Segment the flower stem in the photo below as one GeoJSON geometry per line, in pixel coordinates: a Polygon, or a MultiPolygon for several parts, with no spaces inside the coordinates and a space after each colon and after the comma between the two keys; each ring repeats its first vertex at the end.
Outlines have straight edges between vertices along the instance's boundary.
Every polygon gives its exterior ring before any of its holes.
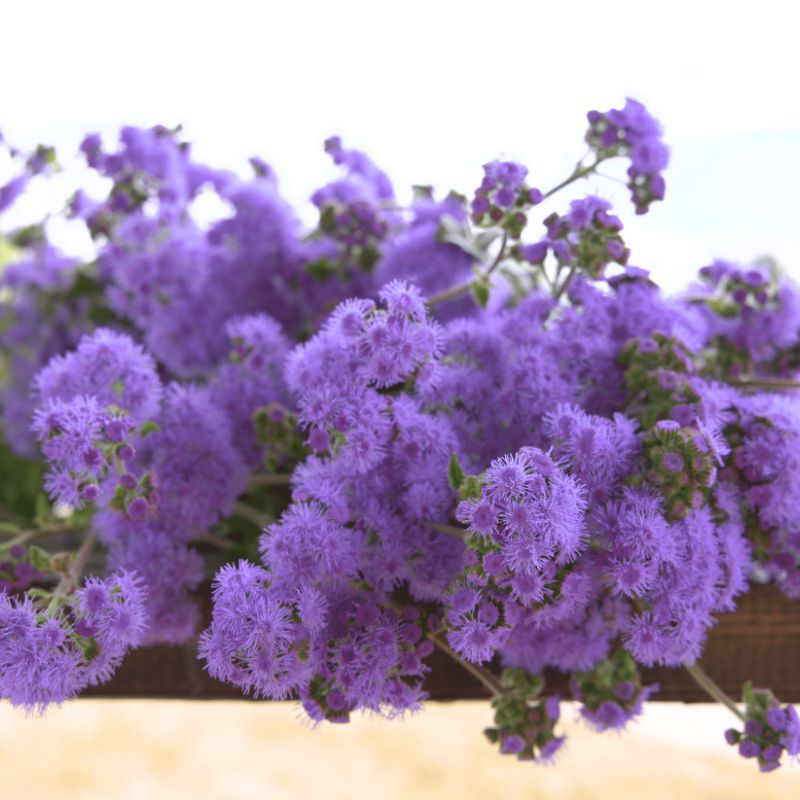
{"type": "MultiPolygon", "coordinates": [[[[461,296],[469,291],[475,280],[470,280],[433,295],[428,298],[428,305],[433,307],[447,301],[461,296]]],[[[504,229],[499,251],[493,261],[481,274],[477,280],[487,280],[493,272],[499,265],[504,257],[507,244],[508,234],[504,229]]]]}
{"type": "Polygon", "coordinates": [[[241,501],[235,504],[234,509],[235,514],[251,522],[259,528],[263,528],[270,520],[268,516],[257,509],[241,501]]]}
{"type": "Polygon", "coordinates": [[[800,381],[784,379],[743,379],[729,378],[725,381],[730,385],[745,388],[749,387],[756,388],[800,388],[800,381]]]}
{"type": "MultiPolygon", "coordinates": [[[[431,631],[427,633],[427,638],[440,650],[463,667],[467,671],[471,674],[495,697],[503,694],[503,689],[499,680],[494,674],[482,667],[465,660],[454,651],[441,632],[437,633],[431,631]]],[[[404,606],[399,602],[387,597],[384,601],[387,606],[395,610],[398,614],[402,614],[404,606]]]]}
{"type": "Polygon", "coordinates": [[[593,163],[586,166],[581,166],[581,161],[577,164],[572,174],[566,179],[552,188],[542,195],[543,201],[574,182],[587,176],[594,172],[596,169],[607,157],[599,157],[593,163]]]}
{"type": "Polygon", "coordinates": [[[426,520],[424,522],[425,526],[433,530],[460,538],[463,538],[466,532],[465,529],[450,525],[426,520]]]}
{"type": "Polygon", "coordinates": [[[52,593],[52,598],[46,612],[50,614],[57,610],[60,600],[65,597],[75,588],[81,577],[87,561],[96,543],[96,534],[91,529],[71,561],[67,570],[52,593]]]}
{"type": "Polygon", "coordinates": [[[703,669],[696,665],[684,665],[686,669],[698,685],[712,698],[726,707],[743,722],[746,722],[746,717],[739,709],[732,699],[724,692],[703,669]]]}
{"type": "Polygon", "coordinates": [[[208,532],[197,537],[197,541],[206,543],[223,550],[229,550],[234,547],[234,542],[208,532]]]}
{"type": "Polygon", "coordinates": [[[557,301],[561,298],[567,289],[578,269],[578,266],[575,262],[571,267],[565,279],[564,280],[555,292],[553,296],[554,300],[557,301]]]}
{"type": "Polygon", "coordinates": [[[500,247],[495,258],[491,264],[483,274],[483,279],[487,279],[499,265],[505,255],[508,237],[508,231],[504,229],[503,232],[500,247]]]}
{"type": "MultiPolygon", "coordinates": [[[[66,525],[56,526],[25,530],[16,529],[18,533],[12,538],[0,544],[0,552],[7,550],[16,545],[23,544],[40,537],[75,531],[74,527],[66,525]]],[[[11,527],[0,526],[0,533],[11,532],[11,527]]]]}
{"type": "Polygon", "coordinates": [[[464,659],[453,650],[442,635],[437,633],[428,633],[427,635],[431,642],[439,649],[462,666],[466,670],[471,674],[494,696],[498,696],[502,694],[503,690],[499,680],[494,674],[482,667],[472,663],[464,659]]]}
{"type": "Polygon", "coordinates": [[[265,486],[286,486],[291,485],[292,475],[284,473],[274,473],[270,474],[257,474],[251,477],[249,487],[254,488],[265,486]]]}

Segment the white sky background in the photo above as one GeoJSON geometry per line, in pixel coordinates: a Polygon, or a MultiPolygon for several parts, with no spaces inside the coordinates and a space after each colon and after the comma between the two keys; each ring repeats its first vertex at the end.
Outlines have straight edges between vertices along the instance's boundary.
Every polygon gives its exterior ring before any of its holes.
{"type": "MultiPolygon", "coordinates": [[[[25,149],[41,141],[56,145],[62,161],[68,161],[85,132],[100,129],[110,141],[120,124],[182,124],[198,158],[216,165],[243,169],[249,155],[260,154],[276,169],[285,195],[298,204],[335,173],[321,145],[333,133],[366,152],[391,175],[401,199],[414,182],[470,193],[481,179],[480,164],[498,157],[519,160],[529,166],[531,182],[544,190],[565,177],[584,151],[585,111],[621,106],[627,94],[641,100],[662,121],[672,153],[666,200],[642,218],[635,218],[624,188],[606,179],[579,184],[574,197],[596,189],[613,200],[625,224],[633,263],[649,268],[665,288],[680,289],[698,267],[716,256],[743,261],[768,252],[800,279],[799,185],[800,181],[800,62],[793,2],[678,2],[439,1],[203,2],[0,0],[0,127],[11,142],[25,149]]],[[[545,211],[563,207],[567,194],[545,211]]]]}

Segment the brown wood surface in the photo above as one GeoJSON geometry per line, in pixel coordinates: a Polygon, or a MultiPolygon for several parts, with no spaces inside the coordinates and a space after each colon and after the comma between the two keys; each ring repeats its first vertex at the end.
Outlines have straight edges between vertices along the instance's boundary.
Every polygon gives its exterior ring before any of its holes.
{"type": "MultiPolygon", "coordinates": [[[[701,662],[702,666],[727,693],[739,700],[742,683],[751,678],[756,686],[771,688],[780,699],[787,702],[800,702],[800,602],[788,600],[772,586],[753,586],[734,613],[720,615],[718,623],[711,631],[701,662]]],[[[111,681],[87,691],[85,695],[110,697],[212,699],[230,699],[242,696],[238,689],[210,678],[197,658],[195,644],[180,647],[160,646],[139,649],[128,656],[111,681]]],[[[432,671],[426,684],[431,698],[441,700],[479,698],[487,695],[483,687],[457,664],[437,652],[430,659],[432,671]]],[[[683,669],[645,669],[646,682],[658,681],[662,689],[653,699],[668,701],[705,702],[708,698],[683,669]]],[[[558,688],[565,688],[564,677],[556,674],[549,677],[548,686],[558,688]]]]}

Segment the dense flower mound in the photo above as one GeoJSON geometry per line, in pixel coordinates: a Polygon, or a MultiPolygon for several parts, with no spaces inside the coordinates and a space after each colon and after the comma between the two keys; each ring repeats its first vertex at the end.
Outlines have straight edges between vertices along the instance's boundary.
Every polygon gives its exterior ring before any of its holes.
{"type": "Polygon", "coordinates": [[[91,578],[63,606],[53,602],[46,610],[37,610],[30,597],[16,598],[0,593],[0,691],[16,705],[21,705],[30,711],[41,711],[51,702],[59,703],[76,695],[82,688],[108,679],[128,649],[141,643],[146,626],[143,592],[135,574],[120,572],[105,579],[91,578]]]}
{"type": "Polygon", "coordinates": [[[89,235],[95,254],[85,263],[52,247],[45,222],[10,229],[4,211],[59,168],[51,147],[24,152],[0,141],[10,173],[0,176],[0,643],[0,696],[37,713],[109,678],[130,648],[199,640],[199,655],[211,675],[259,698],[298,699],[311,720],[343,722],[360,709],[392,718],[421,708],[434,649],[471,671],[491,694],[495,718],[485,735],[504,754],[541,762],[553,760],[565,740],[559,732],[560,700],[578,701],[581,717],[595,731],[619,730],[639,715],[658,688],[645,678],[652,665],[683,668],[740,718],[726,739],[767,772],[800,752],[798,713],[768,692],[745,686],[743,712],[697,666],[708,634],[754,582],[774,582],[789,598],[800,598],[800,290],[773,262],[707,264],[684,296],[665,297],[625,244],[625,213],[600,196],[561,195],[606,162],[623,158],[636,214],[664,198],[668,152],[659,122],[630,97],[621,108],[588,113],[588,156],[557,187],[542,190],[535,171],[518,162],[486,160],[480,185],[463,195],[419,187],[405,206],[386,173],[365,154],[333,136],[324,143],[336,173],[309,198],[319,221],[308,229],[282,195],[273,168],[256,156],[246,177],[198,163],[178,129],[125,127],[116,146],[89,134],[80,147],[99,194],[79,191],[66,202],[68,221],[89,235]],[[562,698],[544,680],[554,670],[568,674],[562,698]],[[211,584],[211,620],[203,620],[200,591],[211,584]]]}

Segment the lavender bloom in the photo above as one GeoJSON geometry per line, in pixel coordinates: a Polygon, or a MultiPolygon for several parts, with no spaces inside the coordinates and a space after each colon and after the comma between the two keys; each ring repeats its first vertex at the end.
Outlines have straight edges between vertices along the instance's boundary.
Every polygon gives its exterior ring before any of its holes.
{"type": "Polygon", "coordinates": [[[583,199],[571,201],[569,212],[562,216],[554,213],[544,220],[548,235],[534,246],[538,251],[525,250],[532,262],[542,262],[547,249],[554,253],[561,267],[580,266],[582,272],[594,278],[602,277],[607,266],[613,262],[622,265],[626,265],[629,253],[619,233],[623,226],[619,218],[611,213],[611,205],[599,196],[589,196],[583,199]]]}
{"type": "Polygon", "coordinates": [[[230,423],[234,445],[249,465],[256,465],[262,460],[265,448],[258,440],[253,418],[256,411],[276,402],[289,405],[288,393],[283,381],[282,366],[289,349],[289,343],[278,324],[268,316],[263,314],[234,318],[225,325],[232,344],[231,363],[222,365],[209,383],[210,396],[213,403],[224,411],[230,423]]]}
{"type": "MultiPolygon", "coordinates": [[[[307,235],[264,159],[251,158],[254,176],[245,180],[198,163],[176,129],[126,127],[110,150],[93,134],[80,148],[110,189],[99,199],[78,192],[69,203],[69,216],[86,224],[98,256],[81,265],[48,246],[42,225],[13,231],[5,238],[18,263],[1,266],[0,343],[4,351],[0,400],[4,431],[14,452],[33,456],[32,433],[47,463],[44,486],[53,501],[79,509],[67,522],[96,530],[112,572],[44,605],[41,587],[64,563],[28,541],[65,510],[42,508],[36,462],[3,461],[33,477],[2,486],[10,543],[0,547],[0,696],[36,711],[109,677],[131,646],[190,641],[201,618],[196,591],[211,547],[224,563],[214,583],[212,622],[201,638],[200,654],[211,674],[259,697],[298,698],[312,721],[344,722],[356,708],[391,717],[419,708],[430,652],[443,643],[473,664],[503,663],[489,736],[502,752],[526,760],[549,761],[560,749],[558,696],[543,696],[540,672],[553,668],[568,672],[584,718],[596,730],[620,729],[637,715],[655,687],[643,686],[635,664],[678,666],[695,662],[718,612],[734,609],[754,564],[791,596],[800,596],[800,520],[796,511],[800,418],[794,394],[756,394],[746,381],[792,381],[800,363],[800,325],[796,287],[763,262],[747,270],[719,261],[702,270],[703,286],[689,298],[667,300],[643,268],[630,265],[620,220],[602,197],[576,198],[545,220],[546,236],[531,243],[520,241],[530,214],[543,198],[520,163],[491,161],[470,204],[454,193],[441,202],[422,190],[410,209],[398,208],[390,180],[365,154],[332,137],[325,145],[341,175],[313,194],[320,221],[307,235]],[[469,281],[476,258],[501,234],[503,245],[490,277],[508,277],[509,287],[479,307],[465,296],[440,304],[435,295],[469,281]],[[212,222],[201,221],[207,199],[226,207],[212,222]]],[[[629,99],[623,108],[590,113],[587,140],[599,160],[623,155],[637,213],[663,197],[668,154],[659,125],[641,104],[629,99]]],[[[767,693],[748,690],[746,724],[725,737],[767,772],[800,750],[798,714],[767,693]]],[[[25,173],[45,173],[55,154],[43,147],[25,158],[25,173]]],[[[27,176],[0,187],[0,212],[23,190],[27,176]]]]}
{"type": "Polygon", "coordinates": [[[50,703],[58,704],[74,696],[84,687],[108,680],[129,648],[140,644],[147,625],[142,588],[135,575],[122,572],[105,579],[91,579],[69,599],[66,606],[53,614],[37,609],[27,594],[18,600],[0,591],[0,696],[30,712],[42,713],[50,703]]]}
{"type": "Polygon", "coordinates": [[[796,283],[787,276],[779,273],[771,263],[757,263],[748,269],[724,260],[718,260],[700,269],[701,284],[689,288],[693,298],[707,298],[705,303],[696,303],[709,328],[709,337],[724,349],[733,373],[748,372],[751,368],[768,373],[784,373],[793,360],[789,357],[789,364],[785,364],[785,356],[793,352],[800,342],[800,292],[796,283]]]}
{"type": "Polygon", "coordinates": [[[34,377],[52,356],[75,346],[88,325],[86,299],[72,294],[78,275],[78,262],[66,257],[53,247],[44,242],[34,246],[26,257],[4,267],[0,285],[7,294],[7,302],[0,304],[0,343],[7,358],[7,376],[0,388],[0,403],[4,424],[4,435],[16,454],[31,457],[36,453],[30,429],[32,414],[37,401],[30,387],[34,377]],[[61,298],[56,304],[52,299],[54,293],[61,298]]]}
{"type": "Polygon", "coordinates": [[[662,171],[668,166],[669,152],[661,139],[661,126],[638,101],[627,98],[624,108],[601,113],[593,110],[587,115],[591,126],[586,136],[587,143],[596,151],[599,158],[621,155],[630,157],[629,186],[637,214],[645,213],[653,200],[663,200],[665,187],[662,171]]]}
{"type": "MultiPolygon", "coordinates": [[[[112,465],[116,464],[122,475],[126,475],[125,462],[132,459],[134,451],[129,441],[136,422],[129,417],[102,408],[94,396],[77,396],[67,401],[49,398],[34,414],[33,429],[37,438],[42,444],[42,453],[53,464],[45,477],[45,487],[55,500],[80,509],[86,500],[94,500],[99,496],[101,484],[108,475],[112,465]]],[[[129,490],[135,488],[135,483],[124,488],[129,490]]]]}
{"type": "Polygon", "coordinates": [[[101,406],[118,406],[140,421],[156,417],[162,389],[153,359],[127,336],[105,328],[99,328],[90,336],[85,336],[74,351],[62,356],[55,356],[35,379],[36,391],[43,402],[52,399],[69,400],[78,395],[93,395],[101,406]]]}
{"type": "Polygon", "coordinates": [[[202,387],[172,385],[166,390],[163,412],[159,418],[159,429],[146,439],[148,462],[156,489],[159,520],[165,525],[190,538],[231,513],[235,499],[245,490],[248,472],[242,457],[234,448],[228,419],[212,403],[208,391],[202,387]]]}
{"type": "Polygon", "coordinates": [[[729,745],[737,746],[739,754],[746,758],[758,758],[760,772],[770,772],[780,767],[784,753],[791,757],[800,756],[800,719],[795,708],[791,705],[782,706],[769,690],[753,689],[749,682],[744,686],[745,718],[744,731],[732,729],[726,731],[725,738],[729,745]]]}
{"type": "Polygon", "coordinates": [[[571,566],[583,548],[585,500],[585,490],[575,479],[567,475],[543,452],[535,448],[523,448],[516,454],[492,461],[479,498],[462,501],[456,515],[473,537],[467,542],[477,555],[473,563],[467,562],[466,582],[476,588],[458,590],[449,601],[448,622],[452,629],[448,635],[450,643],[458,653],[468,660],[480,663],[489,660],[495,651],[504,644],[510,630],[500,623],[499,608],[504,607],[504,617],[525,618],[532,608],[534,622],[546,627],[578,611],[587,602],[591,578],[571,566]],[[489,576],[498,589],[480,591],[489,576]]]}
{"type": "Polygon", "coordinates": [[[592,504],[602,502],[616,490],[619,481],[634,470],[634,461],[639,452],[639,444],[636,434],[636,423],[618,412],[611,420],[587,414],[576,406],[560,405],[546,419],[550,438],[555,444],[555,456],[570,465],[570,472],[587,487],[592,504]]]}
{"type": "Polygon", "coordinates": [[[291,620],[291,608],[273,598],[269,589],[269,573],[246,562],[227,565],[216,575],[214,589],[214,609],[211,627],[202,634],[199,655],[206,660],[210,674],[261,696],[284,699],[301,684],[310,680],[314,665],[307,659],[301,659],[301,651],[308,646],[308,630],[291,620]]]}
{"type": "Polygon", "coordinates": [[[200,653],[211,673],[258,695],[280,700],[297,691],[311,717],[344,721],[352,708],[359,707],[393,716],[405,710],[417,708],[422,695],[421,678],[425,671],[418,653],[421,631],[418,626],[400,620],[393,611],[382,609],[368,597],[360,599],[340,595],[335,604],[319,591],[302,587],[284,599],[278,599],[272,589],[267,571],[244,562],[223,568],[215,580],[213,625],[201,637],[200,653]]]}
{"type": "Polygon", "coordinates": [[[200,617],[198,603],[191,595],[204,575],[203,563],[198,553],[184,543],[191,535],[159,524],[157,518],[138,521],[105,510],[96,515],[94,522],[102,541],[108,548],[108,562],[110,569],[135,570],[144,587],[146,616],[149,624],[141,644],[184,643],[195,634],[200,617]]]}
{"type": "Polygon", "coordinates": [[[476,191],[471,205],[473,222],[479,225],[498,225],[504,228],[512,238],[519,238],[527,222],[527,217],[525,212],[542,200],[542,193],[537,189],[527,186],[525,182],[528,172],[527,167],[515,162],[506,162],[494,161],[484,165],[484,179],[476,191]]]}
{"type": "Polygon", "coordinates": [[[28,175],[19,175],[0,187],[0,214],[8,210],[25,190],[27,186],[29,179],[28,175]]]}

